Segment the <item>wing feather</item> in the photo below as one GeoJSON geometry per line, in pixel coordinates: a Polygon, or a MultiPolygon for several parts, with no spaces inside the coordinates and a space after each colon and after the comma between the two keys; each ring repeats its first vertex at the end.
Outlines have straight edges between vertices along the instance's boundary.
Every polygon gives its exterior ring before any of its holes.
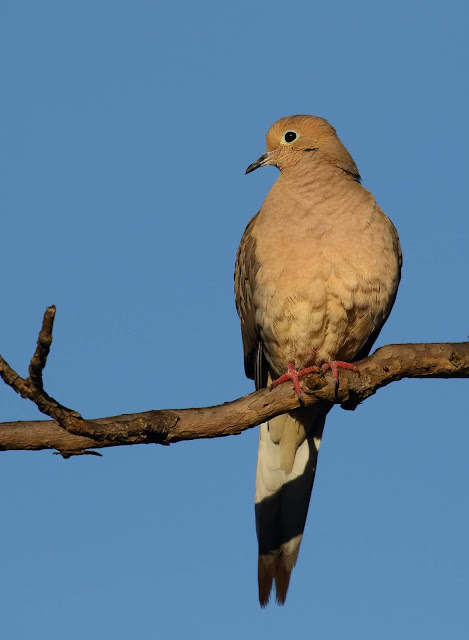
{"type": "Polygon", "coordinates": [[[256,255],[256,241],[253,235],[253,229],[257,215],[250,220],[245,230],[237,253],[234,278],[235,298],[237,311],[241,321],[241,328],[244,356],[245,373],[248,378],[256,380],[256,387],[261,386],[261,368],[260,363],[263,358],[261,341],[255,321],[255,310],[254,299],[255,279],[260,265],[256,255]]]}

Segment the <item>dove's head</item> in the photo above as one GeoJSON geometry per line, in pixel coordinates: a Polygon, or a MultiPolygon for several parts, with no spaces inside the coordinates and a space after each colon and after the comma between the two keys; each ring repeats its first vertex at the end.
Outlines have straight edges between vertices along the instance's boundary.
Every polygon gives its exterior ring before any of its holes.
{"type": "Polygon", "coordinates": [[[266,137],[266,152],[255,162],[250,165],[246,171],[247,174],[262,166],[272,165],[277,167],[281,170],[303,162],[308,162],[313,155],[337,167],[351,176],[356,180],[360,179],[358,170],[352,158],[338,137],[335,130],[327,121],[320,117],[305,115],[295,115],[280,119],[269,128],[266,137]]]}

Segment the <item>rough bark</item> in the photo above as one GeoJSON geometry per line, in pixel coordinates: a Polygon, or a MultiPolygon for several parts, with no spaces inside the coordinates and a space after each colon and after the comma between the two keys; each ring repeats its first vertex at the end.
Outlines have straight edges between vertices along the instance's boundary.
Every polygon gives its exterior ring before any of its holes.
{"type": "MultiPolygon", "coordinates": [[[[0,450],[30,450],[55,449],[65,457],[84,454],[100,455],[89,449],[144,443],[156,443],[165,445],[184,440],[219,437],[238,434],[276,415],[298,407],[300,402],[291,385],[287,383],[272,389],[264,389],[223,405],[203,408],[155,410],[96,419],[85,419],[78,413],[65,407],[48,395],[43,388],[42,375],[51,345],[55,307],[49,307],[45,313],[37,347],[30,364],[28,378],[23,379],[0,357],[0,375],[5,382],[23,397],[35,403],[41,411],[54,420],[9,422],[0,424],[0,450]]],[[[325,375],[312,374],[302,379],[303,403],[307,406],[326,399],[351,411],[383,386],[404,378],[469,378],[469,342],[461,343],[415,344],[388,345],[379,349],[372,355],[356,363],[359,373],[343,370],[340,374],[340,382],[337,388],[330,372],[325,375]]]]}

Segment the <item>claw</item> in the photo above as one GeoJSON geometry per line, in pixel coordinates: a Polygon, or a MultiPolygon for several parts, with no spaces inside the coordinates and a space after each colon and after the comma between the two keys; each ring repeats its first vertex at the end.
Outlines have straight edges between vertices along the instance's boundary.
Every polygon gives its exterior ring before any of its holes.
{"type": "Polygon", "coordinates": [[[339,368],[353,371],[358,373],[358,370],[356,366],[350,363],[345,362],[341,361],[337,361],[333,360],[325,363],[321,366],[321,370],[323,373],[330,369],[331,371],[337,387],[339,383],[339,368]]]}
{"type": "Polygon", "coordinates": [[[299,378],[310,373],[320,373],[319,368],[315,366],[311,366],[301,370],[297,371],[293,362],[288,363],[288,371],[277,379],[272,382],[271,389],[291,379],[296,393],[299,399],[303,396],[302,391],[299,382],[299,378]]]}

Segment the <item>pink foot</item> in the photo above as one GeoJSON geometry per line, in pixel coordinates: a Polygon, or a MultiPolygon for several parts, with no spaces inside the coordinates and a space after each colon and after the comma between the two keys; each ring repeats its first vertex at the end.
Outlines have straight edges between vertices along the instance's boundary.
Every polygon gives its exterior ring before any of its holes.
{"type": "Polygon", "coordinates": [[[334,361],[327,362],[322,365],[321,370],[322,372],[326,372],[327,370],[331,370],[334,379],[337,387],[339,383],[339,370],[340,368],[353,371],[358,373],[358,370],[356,366],[350,363],[345,362],[341,361],[337,361],[333,360],[334,361]]]}
{"type": "Polygon", "coordinates": [[[319,368],[315,366],[311,366],[301,370],[297,371],[293,362],[288,363],[288,371],[283,375],[271,383],[273,388],[289,380],[293,382],[294,389],[298,396],[298,398],[302,398],[302,391],[299,382],[299,378],[310,373],[320,373],[319,368]]]}

